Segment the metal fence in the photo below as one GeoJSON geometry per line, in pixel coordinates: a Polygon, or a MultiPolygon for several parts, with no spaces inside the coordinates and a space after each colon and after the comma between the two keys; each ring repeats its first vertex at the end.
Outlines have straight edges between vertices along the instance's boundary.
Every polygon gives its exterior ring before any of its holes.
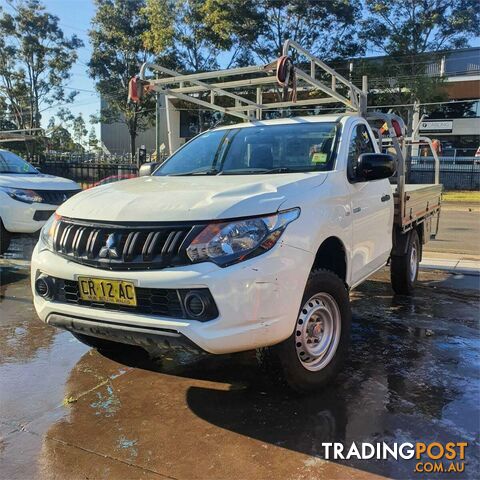
{"type": "MultiPolygon", "coordinates": [[[[475,157],[440,157],[440,183],[443,184],[445,190],[480,190],[480,162],[475,157]]],[[[416,184],[429,183],[434,183],[434,161],[433,157],[412,157],[410,164],[408,166],[407,182],[416,184]]]]}
{"type": "MultiPolygon", "coordinates": [[[[72,156],[67,158],[60,156],[31,159],[31,163],[45,173],[57,176],[68,178],[77,182],[84,188],[89,188],[98,184],[108,183],[137,176],[139,167],[127,156],[107,156],[90,158],[83,156],[76,158],[72,156]]],[[[480,162],[473,157],[440,157],[440,181],[446,190],[480,190],[480,162]]],[[[434,183],[434,162],[433,157],[412,157],[407,170],[407,183],[434,183]]]]}
{"type": "Polygon", "coordinates": [[[135,177],[138,173],[138,167],[134,164],[102,162],[104,163],[69,161],[50,161],[46,160],[38,163],[32,162],[43,173],[49,174],[70,179],[75,181],[80,184],[82,188],[90,188],[98,185],[135,177]]]}
{"type": "MultiPolygon", "coordinates": [[[[30,162],[36,165],[53,162],[62,163],[71,163],[78,164],[82,163],[107,164],[137,164],[137,159],[130,154],[126,153],[120,154],[106,154],[100,151],[101,152],[49,152],[38,155],[35,155],[25,158],[30,162]]],[[[155,161],[155,155],[151,153],[146,153],[146,162],[155,161]]]]}

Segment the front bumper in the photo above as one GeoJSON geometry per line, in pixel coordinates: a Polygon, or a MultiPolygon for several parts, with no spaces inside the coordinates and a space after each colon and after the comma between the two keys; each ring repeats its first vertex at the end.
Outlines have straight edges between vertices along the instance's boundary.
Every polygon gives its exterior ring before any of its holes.
{"type": "Polygon", "coordinates": [[[72,332],[118,342],[131,345],[139,346],[153,353],[161,353],[166,350],[173,350],[199,354],[206,353],[194,344],[180,333],[160,328],[151,328],[139,327],[123,324],[115,324],[111,322],[106,322],[55,314],[50,314],[46,320],[49,325],[68,330],[72,332]]]}
{"type": "Polygon", "coordinates": [[[204,351],[217,354],[243,351],[276,344],[290,336],[293,330],[308,276],[315,256],[303,250],[280,243],[270,251],[260,256],[223,269],[208,262],[188,266],[148,271],[114,271],[102,270],[75,263],[46,250],[40,251],[37,244],[32,257],[32,286],[40,273],[67,280],[75,280],[80,275],[133,281],[138,288],[209,288],[220,314],[216,319],[204,322],[106,310],[44,300],[33,291],[34,304],[39,316],[43,321],[78,332],[129,343],[138,343],[125,338],[125,334],[132,328],[138,333],[148,333],[149,341],[156,338],[162,343],[166,337],[182,335],[204,351]],[[58,322],[58,316],[68,317],[65,322],[58,322]],[[84,331],[89,325],[95,328],[84,331]],[[78,319],[69,323],[68,318],[78,319]]]}
{"type": "Polygon", "coordinates": [[[0,217],[6,230],[12,233],[34,233],[40,230],[50,215],[54,213],[58,206],[41,203],[34,203],[30,204],[13,199],[5,193],[0,192],[0,217]]]}

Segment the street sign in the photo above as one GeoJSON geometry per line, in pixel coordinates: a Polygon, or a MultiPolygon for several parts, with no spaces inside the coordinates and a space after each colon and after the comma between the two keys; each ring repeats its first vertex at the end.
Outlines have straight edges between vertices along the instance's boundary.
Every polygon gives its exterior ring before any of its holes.
{"type": "Polygon", "coordinates": [[[453,128],[453,120],[447,120],[445,121],[425,121],[421,122],[420,127],[420,131],[439,132],[452,132],[453,128]]]}

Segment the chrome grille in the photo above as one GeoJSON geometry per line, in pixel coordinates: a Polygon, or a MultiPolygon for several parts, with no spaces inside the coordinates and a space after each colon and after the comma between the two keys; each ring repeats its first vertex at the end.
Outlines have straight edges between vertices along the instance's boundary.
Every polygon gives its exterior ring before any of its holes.
{"type": "Polygon", "coordinates": [[[67,257],[75,262],[111,270],[155,269],[189,264],[190,262],[186,254],[186,248],[190,242],[204,226],[198,225],[182,225],[162,224],[133,226],[114,224],[91,224],[75,220],[62,219],[57,226],[54,239],[54,250],[61,255],[67,257]]]}

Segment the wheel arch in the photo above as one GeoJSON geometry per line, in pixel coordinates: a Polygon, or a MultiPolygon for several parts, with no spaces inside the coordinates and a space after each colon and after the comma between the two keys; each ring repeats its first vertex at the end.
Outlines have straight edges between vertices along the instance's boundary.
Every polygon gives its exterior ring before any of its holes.
{"type": "Polygon", "coordinates": [[[323,240],[316,253],[315,259],[312,267],[312,271],[322,268],[331,271],[341,278],[344,283],[347,284],[348,263],[347,262],[347,251],[344,244],[341,239],[336,236],[331,236],[323,240]]]}

